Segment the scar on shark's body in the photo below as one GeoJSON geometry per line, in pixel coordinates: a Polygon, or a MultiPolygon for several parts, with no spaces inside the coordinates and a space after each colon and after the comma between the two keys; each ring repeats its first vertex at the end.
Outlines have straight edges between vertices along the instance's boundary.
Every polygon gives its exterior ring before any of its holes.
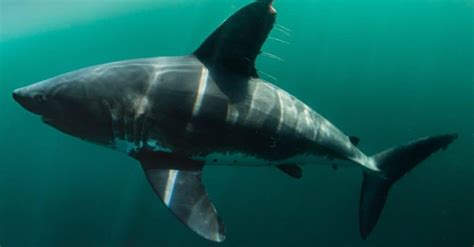
{"type": "Polygon", "coordinates": [[[251,3],[239,10],[214,31],[195,52],[187,56],[137,59],[98,65],[61,75],[14,91],[13,96],[24,108],[40,116],[45,123],[69,135],[123,152],[139,161],[154,191],[177,218],[197,234],[212,241],[221,242],[226,237],[224,224],[207,194],[201,180],[203,165],[253,166],[271,166],[296,179],[303,176],[302,165],[324,164],[337,170],[342,164],[361,167],[363,178],[359,207],[359,227],[362,238],[366,238],[373,229],[381,213],[391,186],[405,174],[436,151],[444,149],[457,138],[456,133],[427,137],[368,156],[358,149],[359,138],[347,136],[324,117],[284,90],[259,78],[255,64],[255,60],[275,23],[276,11],[270,0],[262,0],[251,3]]]}

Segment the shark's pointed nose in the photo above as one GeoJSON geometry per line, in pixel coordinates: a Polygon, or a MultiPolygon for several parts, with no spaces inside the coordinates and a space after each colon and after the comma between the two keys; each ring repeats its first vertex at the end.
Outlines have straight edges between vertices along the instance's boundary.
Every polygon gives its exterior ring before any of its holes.
{"type": "Polygon", "coordinates": [[[13,98],[19,103],[21,104],[23,102],[21,102],[23,97],[21,91],[21,89],[15,89],[12,93],[13,98]]]}
{"type": "Polygon", "coordinates": [[[31,112],[36,112],[35,107],[36,109],[34,101],[29,97],[26,89],[24,88],[21,88],[14,90],[12,93],[13,98],[24,108],[31,112]]]}

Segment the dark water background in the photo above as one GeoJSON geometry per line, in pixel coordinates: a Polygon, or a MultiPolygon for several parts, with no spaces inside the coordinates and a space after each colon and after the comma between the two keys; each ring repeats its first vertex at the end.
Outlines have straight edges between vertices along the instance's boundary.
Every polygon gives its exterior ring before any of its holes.
{"type": "MultiPolygon", "coordinates": [[[[140,1],[140,7],[40,31],[7,36],[22,19],[7,12],[15,9],[25,16],[36,14],[27,1],[0,0],[0,117],[0,243],[1,247],[20,246],[363,246],[443,246],[470,247],[474,244],[474,6],[471,0],[361,0],[277,1],[278,23],[292,30],[291,38],[275,29],[270,36],[288,41],[290,45],[268,40],[263,50],[282,57],[284,62],[261,55],[258,68],[279,80],[263,77],[287,90],[324,115],[349,135],[361,137],[360,148],[368,154],[423,136],[457,131],[461,137],[445,152],[437,153],[403,179],[393,188],[380,221],[370,238],[364,242],[359,236],[357,219],[361,171],[357,168],[334,171],[329,167],[305,166],[303,180],[292,180],[275,169],[214,167],[205,168],[204,179],[207,189],[227,227],[227,239],[222,245],[206,241],[189,231],[177,221],[154,195],[137,162],[119,153],[69,137],[41,123],[39,119],[23,109],[11,99],[13,89],[68,71],[95,64],[132,58],[189,54],[226,17],[251,0],[159,1],[140,1]]],[[[46,1],[51,8],[41,12],[43,19],[60,15],[62,10],[84,5],[85,1],[46,1]]],[[[133,2],[106,1],[110,7],[139,5],[133,2]]]]}

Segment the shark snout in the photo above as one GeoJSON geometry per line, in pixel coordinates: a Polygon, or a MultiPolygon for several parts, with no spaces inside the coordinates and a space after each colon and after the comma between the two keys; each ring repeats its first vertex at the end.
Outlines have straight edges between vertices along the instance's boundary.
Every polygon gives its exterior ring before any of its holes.
{"type": "Polygon", "coordinates": [[[17,101],[19,102],[20,99],[21,101],[21,93],[19,89],[15,89],[12,93],[13,98],[17,101]]]}
{"type": "Polygon", "coordinates": [[[15,89],[12,93],[13,98],[21,105],[26,108],[27,108],[28,102],[27,98],[24,92],[25,91],[21,89],[23,88],[18,88],[20,89],[15,89]]]}
{"type": "Polygon", "coordinates": [[[25,87],[14,90],[12,93],[12,97],[23,107],[29,111],[36,114],[41,115],[42,109],[41,105],[43,100],[44,100],[44,96],[38,93],[32,93],[30,89],[28,87],[25,87]]]}

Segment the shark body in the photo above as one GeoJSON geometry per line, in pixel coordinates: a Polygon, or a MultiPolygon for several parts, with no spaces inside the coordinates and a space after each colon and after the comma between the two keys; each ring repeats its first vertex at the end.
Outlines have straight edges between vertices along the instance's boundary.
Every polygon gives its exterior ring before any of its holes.
{"type": "Polygon", "coordinates": [[[44,122],[63,132],[81,139],[121,151],[139,160],[146,175],[156,193],[167,207],[189,228],[204,238],[219,242],[225,240],[225,228],[201,181],[201,173],[203,165],[254,166],[275,166],[295,179],[302,176],[302,165],[320,163],[322,159],[331,160],[335,159],[360,166],[364,173],[359,212],[361,236],[365,238],[373,229],[381,213],[391,185],[412,168],[437,150],[444,148],[457,138],[457,134],[451,134],[428,137],[369,156],[357,148],[358,138],[347,136],[319,113],[282,89],[259,78],[255,66],[255,60],[275,21],[276,12],[270,0],[254,2],[244,7],[224,22],[193,54],[186,56],[137,59],[98,65],[61,75],[14,91],[13,96],[19,103],[31,112],[41,115],[44,122]]]}

